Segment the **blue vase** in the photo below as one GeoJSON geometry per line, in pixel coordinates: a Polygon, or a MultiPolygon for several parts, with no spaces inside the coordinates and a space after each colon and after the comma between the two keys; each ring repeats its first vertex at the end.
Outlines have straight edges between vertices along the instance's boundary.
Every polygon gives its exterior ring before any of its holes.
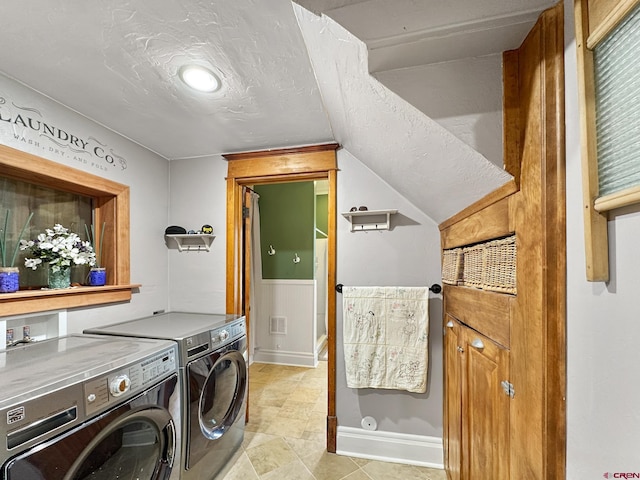
{"type": "Polygon", "coordinates": [[[12,293],[18,291],[19,287],[19,269],[15,267],[0,267],[0,293],[12,293]]]}
{"type": "Polygon", "coordinates": [[[89,276],[89,286],[102,286],[106,284],[106,268],[102,267],[95,267],[90,269],[89,276]]]}
{"type": "Polygon", "coordinates": [[[70,287],[71,268],[64,268],[54,272],[52,270],[50,266],[49,270],[48,283],[50,289],[64,289],[70,287]]]}

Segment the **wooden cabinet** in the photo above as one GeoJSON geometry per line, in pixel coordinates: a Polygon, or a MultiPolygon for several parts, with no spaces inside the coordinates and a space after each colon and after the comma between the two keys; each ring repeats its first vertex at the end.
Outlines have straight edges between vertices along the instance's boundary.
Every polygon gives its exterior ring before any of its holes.
{"type": "Polygon", "coordinates": [[[445,373],[444,434],[445,463],[449,480],[544,480],[565,478],[566,424],[566,264],[563,96],[563,7],[561,2],[543,14],[518,50],[506,52],[503,57],[504,91],[505,167],[515,179],[440,224],[442,250],[462,248],[516,234],[515,295],[488,291],[458,282],[444,286],[445,373]]]}
{"type": "Polygon", "coordinates": [[[503,387],[509,379],[509,351],[485,336],[459,322],[448,314],[445,318],[446,398],[446,428],[445,461],[450,480],[470,479],[487,480],[508,478],[509,466],[509,391],[503,387]]]}

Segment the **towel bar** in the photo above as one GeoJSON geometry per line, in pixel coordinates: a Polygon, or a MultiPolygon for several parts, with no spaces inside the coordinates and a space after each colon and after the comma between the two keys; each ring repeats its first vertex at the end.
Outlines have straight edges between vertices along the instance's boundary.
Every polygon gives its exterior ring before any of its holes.
{"type": "MultiPolygon", "coordinates": [[[[441,285],[437,284],[434,284],[428,289],[432,292],[436,294],[441,293],[442,289],[441,285]]],[[[342,284],[337,284],[335,288],[338,293],[342,293],[342,290],[344,285],[342,284]]]]}

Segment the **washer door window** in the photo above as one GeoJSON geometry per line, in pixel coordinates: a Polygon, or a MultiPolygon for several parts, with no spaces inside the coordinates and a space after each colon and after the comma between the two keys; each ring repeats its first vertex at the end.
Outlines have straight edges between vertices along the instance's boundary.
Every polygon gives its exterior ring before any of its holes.
{"type": "Polygon", "coordinates": [[[199,460],[206,455],[214,442],[235,428],[236,421],[240,416],[244,416],[244,401],[247,387],[246,366],[244,358],[237,350],[230,349],[223,353],[214,353],[193,362],[187,366],[189,383],[188,402],[189,407],[188,438],[186,461],[186,469],[191,468],[199,460]]]}
{"type": "Polygon", "coordinates": [[[74,463],[64,480],[97,479],[111,480],[116,479],[166,479],[170,471],[170,459],[168,453],[172,450],[173,424],[169,415],[165,410],[153,409],[133,413],[112,424],[93,439],[74,463]]]}
{"type": "MultiPolygon", "coordinates": [[[[170,414],[166,409],[146,404],[137,406],[127,403],[88,423],[81,425],[67,433],[46,442],[31,449],[11,460],[6,464],[3,478],[7,480],[75,480],[93,479],[102,480],[166,480],[171,473],[175,448],[175,431],[173,421],[170,414]]],[[[170,380],[172,391],[178,381],[174,378],[170,380]]],[[[163,395],[166,389],[158,388],[156,394],[163,395]]]]}

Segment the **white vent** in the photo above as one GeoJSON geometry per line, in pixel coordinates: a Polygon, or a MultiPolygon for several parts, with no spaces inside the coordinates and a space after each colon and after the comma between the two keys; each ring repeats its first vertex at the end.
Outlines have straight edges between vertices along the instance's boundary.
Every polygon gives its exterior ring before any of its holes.
{"type": "Polygon", "coordinates": [[[286,317],[282,316],[270,316],[270,335],[287,335],[287,321],[286,317]]]}

